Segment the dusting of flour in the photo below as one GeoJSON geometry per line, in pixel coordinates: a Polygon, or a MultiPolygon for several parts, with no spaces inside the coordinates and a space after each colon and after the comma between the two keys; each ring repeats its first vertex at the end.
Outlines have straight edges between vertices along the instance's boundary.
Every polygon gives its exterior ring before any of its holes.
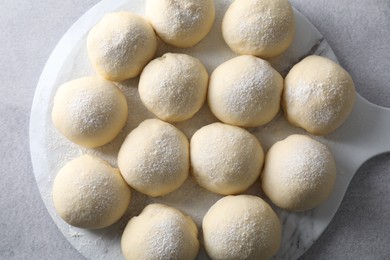
{"type": "MultiPolygon", "coordinates": [[[[99,148],[91,149],[75,145],[62,136],[54,127],[51,121],[51,112],[53,96],[58,86],[68,81],[84,76],[96,75],[88,60],[86,49],[86,34],[75,45],[73,51],[61,68],[56,78],[56,84],[52,86],[50,100],[44,101],[49,104],[49,108],[45,115],[46,147],[48,166],[48,173],[38,184],[41,190],[43,199],[51,215],[59,228],[76,249],[86,257],[92,259],[122,259],[120,247],[120,239],[124,228],[130,218],[139,214],[146,205],[155,202],[162,203],[176,207],[192,217],[200,229],[203,216],[206,212],[221,196],[207,191],[196,184],[195,180],[190,176],[179,189],[163,197],[151,198],[132,190],[132,199],[128,210],[121,220],[110,227],[99,230],[84,230],[69,226],[59,218],[54,209],[51,197],[51,187],[56,174],[61,167],[71,160],[83,154],[89,154],[97,156],[107,161],[113,166],[117,165],[117,154],[121,145],[127,134],[145,119],[155,117],[143,105],[138,94],[138,78],[118,83],[118,87],[122,90],[127,99],[129,110],[129,118],[123,130],[112,142],[99,148]]],[[[215,1],[216,13],[216,19],[211,31],[205,39],[191,49],[179,49],[160,43],[156,57],[168,52],[186,53],[200,59],[210,73],[220,64],[236,56],[227,46],[222,37],[221,26],[223,15],[232,1],[228,0],[215,1]]],[[[314,233],[306,232],[305,225],[298,225],[298,231],[293,232],[290,226],[294,226],[302,220],[309,221],[311,212],[306,215],[287,214],[283,211],[277,210],[283,224],[283,239],[290,242],[283,241],[280,256],[286,255],[291,256],[301,251],[290,248],[290,245],[300,241],[302,248],[310,246],[316,238],[314,233]],[[289,240],[293,236],[293,240],[289,240]]],[[[302,133],[302,130],[289,125],[280,113],[274,120],[265,126],[257,128],[249,129],[260,141],[266,150],[275,142],[282,139],[293,133],[302,133]]],[[[190,138],[196,130],[203,126],[217,121],[206,104],[194,117],[186,121],[174,124],[190,138]]],[[[305,46],[309,48],[301,49],[297,48],[285,54],[279,62],[284,66],[277,67],[279,71],[284,71],[291,65],[291,61],[296,61],[300,57],[305,55],[313,47],[299,44],[305,38],[298,38],[296,46],[305,46]]],[[[135,12],[143,9],[144,1],[137,0],[124,3],[121,10],[129,10],[135,12]]],[[[262,196],[258,181],[248,190],[249,194],[262,196]]],[[[313,46],[321,36],[315,31],[310,37],[306,30],[304,36],[313,38],[313,46]]],[[[201,251],[198,259],[208,259],[205,253],[201,251]]],[[[200,230],[200,240],[202,235],[200,230]]],[[[302,27],[297,26],[298,30],[302,27]]]]}

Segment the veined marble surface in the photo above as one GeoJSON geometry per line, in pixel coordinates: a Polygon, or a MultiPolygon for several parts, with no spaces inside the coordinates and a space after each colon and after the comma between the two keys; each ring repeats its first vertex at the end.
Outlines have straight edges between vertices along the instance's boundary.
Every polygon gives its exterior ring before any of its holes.
{"type": "MultiPolygon", "coordinates": [[[[44,1],[25,1],[22,5],[16,1],[1,4],[0,19],[5,19],[1,26],[1,31],[7,37],[1,37],[0,41],[5,48],[1,49],[2,93],[2,114],[1,129],[3,133],[1,141],[2,161],[1,170],[4,174],[1,180],[0,218],[3,236],[0,248],[0,258],[33,259],[65,259],[82,257],[66,241],[56,229],[42,204],[37,192],[29,160],[27,129],[30,106],[35,84],[31,79],[36,80],[51,49],[64,31],[69,25],[71,21],[61,18],[76,19],[87,5],[91,5],[97,1],[51,3],[44,1]],[[53,25],[47,21],[54,21],[53,25]]],[[[349,70],[354,78],[359,92],[378,104],[389,105],[388,79],[389,55],[388,43],[390,39],[389,29],[389,4],[388,0],[380,1],[304,1],[291,1],[315,23],[331,42],[343,66],[349,70]]],[[[311,250],[305,255],[307,259],[368,259],[366,258],[384,259],[390,255],[388,244],[390,240],[386,228],[390,224],[388,219],[390,198],[388,194],[389,172],[389,156],[382,156],[376,159],[371,160],[360,169],[349,190],[341,208],[329,228],[311,250]]],[[[361,147],[372,147],[352,160],[354,172],[363,159],[380,151],[380,147],[387,150],[386,143],[379,138],[382,134],[374,125],[389,118],[377,107],[363,108],[367,104],[359,98],[360,110],[355,108],[354,117],[370,119],[353,126],[353,134],[348,131],[341,131],[342,138],[347,141],[348,151],[361,150],[361,147]],[[357,137],[364,143],[356,143],[352,137],[357,137]]],[[[290,246],[298,252],[303,248],[301,242],[290,246]]],[[[346,170],[344,183],[348,183],[351,177],[346,170]]],[[[300,236],[301,232],[295,232],[291,229],[291,236],[300,236]]],[[[77,238],[82,233],[74,232],[70,236],[77,238]]],[[[337,140],[338,136],[333,136],[330,140],[337,140]]],[[[310,214],[307,219],[316,217],[310,214]]]]}
{"type": "MultiPolygon", "coordinates": [[[[88,60],[85,41],[87,32],[105,13],[120,10],[127,10],[143,14],[144,1],[118,1],[113,4],[110,0],[101,2],[80,19],[65,35],[50,58],[39,82],[32,110],[30,139],[33,165],[38,185],[45,203],[54,220],[64,235],[79,252],[90,259],[106,259],[121,258],[120,241],[122,230],[131,216],[138,215],[145,205],[154,202],[159,202],[171,205],[192,216],[200,229],[203,216],[211,205],[221,197],[197,186],[192,178],[186,181],[185,185],[178,190],[164,197],[158,198],[149,198],[134,191],[132,200],[126,217],[111,227],[95,231],[83,230],[69,226],[57,216],[52,204],[51,193],[53,179],[60,168],[67,162],[83,153],[95,154],[115,164],[118,150],[125,136],[143,120],[152,116],[141,104],[137,91],[137,79],[127,81],[119,85],[124,92],[130,105],[130,119],[122,134],[111,143],[97,149],[84,149],[65,140],[54,128],[51,121],[52,100],[56,90],[60,84],[76,78],[95,74],[88,60]]],[[[361,138],[359,130],[347,143],[344,132],[352,132],[371,118],[360,115],[368,109],[369,104],[359,97],[355,111],[344,126],[329,137],[319,139],[332,149],[337,160],[338,176],[333,194],[324,204],[315,209],[300,213],[287,212],[274,207],[282,224],[282,241],[281,248],[274,259],[297,259],[313,244],[326,227],[337,210],[351,178],[360,165],[374,153],[361,158],[359,149],[368,149],[364,142],[362,146],[352,150],[348,149],[348,144],[356,146],[361,138]]],[[[284,76],[294,64],[310,54],[322,55],[337,61],[336,57],[324,38],[299,12],[295,11],[296,23],[296,37],[291,47],[281,56],[270,61],[284,76]]],[[[221,63],[235,56],[223,41],[221,27],[223,16],[232,0],[216,1],[216,20],[210,33],[201,43],[190,49],[179,49],[160,43],[156,56],[160,56],[167,52],[184,52],[196,57],[202,61],[210,73],[221,63]]],[[[260,139],[266,151],[275,141],[283,139],[293,133],[304,133],[304,131],[288,124],[280,113],[272,122],[263,127],[249,129],[260,139]]],[[[190,137],[194,131],[200,127],[216,120],[206,106],[195,118],[176,125],[190,137]]],[[[256,182],[248,192],[262,197],[259,182],[256,182]]],[[[385,127],[380,131],[384,139],[390,139],[385,127]]],[[[206,254],[202,251],[198,259],[207,259],[206,254]]],[[[362,134],[371,134],[370,129],[366,129],[362,134]]],[[[390,119],[390,111],[382,114],[390,119]]],[[[390,141],[385,149],[390,150],[390,141]]]]}

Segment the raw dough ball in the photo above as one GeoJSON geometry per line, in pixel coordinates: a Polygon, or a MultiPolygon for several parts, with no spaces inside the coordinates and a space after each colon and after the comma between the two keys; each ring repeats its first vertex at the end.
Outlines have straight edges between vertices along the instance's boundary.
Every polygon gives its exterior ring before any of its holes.
{"type": "Polygon", "coordinates": [[[99,77],[86,77],[70,81],[60,86],[55,95],[52,113],[52,120],[56,128],[67,138],[71,141],[77,144],[88,147],[97,147],[105,144],[113,140],[119,133],[126,123],[128,112],[127,101],[123,94],[114,84],[99,77]]]}
{"type": "Polygon", "coordinates": [[[128,12],[118,12],[105,15],[101,21],[95,26],[91,30],[88,35],[87,42],[87,48],[89,57],[94,68],[100,75],[109,80],[116,81],[120,81],[134,77],[139,75],[144,67],[153,57],[156,51],[157,45],[157,39],[151,25],[143,18],[135,14],[128,12]]]}
{"type": "Polygon", "coordinates": [[[165,195],[173,191],[181,186],[189,174],[189,145],[188,140],[182,132],[172,125],[157,119],[149,119],[144,121],[127,136],[119,151],[118,158],[118,166],[124,178],[129,185],[138,191],[153,197],[165,195]]]}
{"type": "Polygon", "coordinates": [[[202,224],[205,248],[209,256],[213,259],[229,260],[252,259],[268,259],[275,254],[279,249],[281,241],[281,226],[277,216],[269,205],[259,197],[247,195],[240,195],[238,196],[228,196],[223,198],[218,201],[209,209],[204,218],[202,224]]]}
{"type": "Polygon", "coordinates": [[[353,108],[355,101],[355,89],[353,81],[349,74],[341,66],[326,58],[314,55],[305,58],[292,68],[285,79],[285,86],[282,105],[289,122],[304,129],[309,132],[318,135],[326,135],[332,132],[336,129],[347,119],[353,108]]]}
{"type": "Polygon", "coordinates": [[[210,31],[214,21],[215,14],[214,1],[212,0],[147,0],[146,5],[146,15],[152,25],[161,39],[165,42],[174,46],[184,48],[193,46],[203,39],[208,33],[210,31]]]}
{"type": "Polygon", "coordinates": [[[264,169],[261,175],[262,187],[264,192],[271,200],[278,207],[292,211],[301,211],[313,208],[324,202],[332,192],[336,177],[336,166],[333,156],[328,148],[324,145],[307,136],[301,135],[292,135],[287,138],[274,144],[269,150],[266,156],[264,169]]]}
{"type": "Polygon", "coordinates": [[[279,110],[281,97],[283,88],[283,77],[275,70],[271,66],[268,62],[256,57],[248,55],[244,55],[232,59],[218,66],[211,75],[208,92],[208,103],[211,110],[217,118],[226,123],[246,127],[253,127],[265,124],[272,120],[279,110]]]}
{"type": "Polygon", "coordinates": [[[234,51],[240,54],[249,54],[265,58],[269,58],[280,55],[290,46],[293,41],[295,33],[295,20],[293,10],[290,4],[287,0],[236,0],[231,4],[224,17],[222,27],[223,37],[230,48],[234,51]]]}
{"type": "Polygon", "coordinates": [[[126,260],[152,259],[189,260],[196,258],[199,248],[199,243],[197,237],[198,233],[196,225],[190,217],[184,215],[177,209],[160,204],[151,204],[146,206],[138,217],[133,217],[128,223],[122,236],[121,244],[122,252],[126,260]]]}
{"type": "Polygon", "coordinates": [[[141,75],[139,85],[139,91],[140,97],[145,106],[158,117],[163,120],[171,122],[183,121],[192,117],[201,107],[205,101],[207,92],[208,78],[208,74],[202,63],[197,59],[185,54],[176,54],[168,53],[150,62],[144,69],[141,75]]]}
{"type": "Polygon", "coordinates": [[[227,125],[220,123],[214,123],[203,127],[196,132],[191,139],[190,148],[190,152],[192,171],[199,185],[213,192],[224,195],[240,193],[249,188],[256,180],[259,176],[263,164],[264,156],[262,148],[256,137],[244,129],[234,126],[227,125]]]}
{"type": "Polygon", "coordinates": [[[82,228],[93,229],[103,228],[111,225],[121,218],[127,209],[130,202],[131,194],[130,189],[120,174],[118,169],[112,167],[106,162],[96,157],[88,155],[83,155],[67,163],[58,173],[53,184],[53,200],[56,211],[62,219],[71,225],[82,228]]]}

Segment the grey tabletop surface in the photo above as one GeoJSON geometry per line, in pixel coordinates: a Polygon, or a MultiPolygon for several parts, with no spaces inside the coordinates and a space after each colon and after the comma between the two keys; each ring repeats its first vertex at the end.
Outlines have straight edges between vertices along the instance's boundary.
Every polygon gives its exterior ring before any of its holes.
{"type": "MultiPolygon", "coordinates": [[[[36,85],[47,59],[61,37],[78,18],[98,1],[94,0],[66,0],[62,1],[48,0],[0,0],[0,109],[1,113],[0,126],[0,259],[84,259],[70,244],[57,228],[48,213],[39,194],[31,165],[28,135],[30,112],[36,85]]],[[[390,0],[291,0],[292,4],[308,18],[326,38],[343,66],[349,71],[355,81],[357,90],[363,97],[376,104],[390,107],[390,0]]],[[[362,165],[354,177],[339,209],[331,223],[319,239],[302,258],[307,259],[390,259],[390,154],[383,154],[371,159],[362,165]]]]}

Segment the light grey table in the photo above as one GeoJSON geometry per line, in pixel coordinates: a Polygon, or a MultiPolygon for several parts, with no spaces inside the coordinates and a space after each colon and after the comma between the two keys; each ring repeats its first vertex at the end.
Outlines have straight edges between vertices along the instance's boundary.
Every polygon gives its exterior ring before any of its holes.
{"type": "MultiPolygon", "coordinates": [[[[0,259],[84,259],[61,234],[50,217],[41,199],[35,182],[30,159],[28,132],[30,111],[35,88],[42,70],[51,52],[63,34],[80,16],[98,1],[94,0],[77,1],[73,0],[58,1],[52,0],[0,0],[0,109],[1,113],[0,126],[0,259]]],[[[340,62],[351,74],[361,95],[372,102],[384,106],[390,107],[390,0],[291,0],[295,7],[303,13],[319,30],[325,37],[335,52],[340,62]]],[[[384,154],[371,159],[360,168],[353,179],[340,208],[329,226],[311,249],[304,255],[303,259],[390,259],[390,154],[384,154]]]]}

